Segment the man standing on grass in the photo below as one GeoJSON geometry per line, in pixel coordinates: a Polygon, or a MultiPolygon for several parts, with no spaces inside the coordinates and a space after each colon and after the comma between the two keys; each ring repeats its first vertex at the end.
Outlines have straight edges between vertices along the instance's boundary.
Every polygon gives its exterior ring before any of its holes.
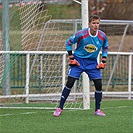
{"type": "Polygon", "coordinates": [[[85,28],[77,32],[66,41],[66,49],[68,53],[70,61],[69,66],[70,64],[70,67],[68,73],[68,79],[66,85],[63,90],[62,93],[59,106],[58,107],[54,113],[53,115],[56,117],[60,116],[62,112],[64,104],[67,98],[68,97],[72,87],[73,87],[75,80],[79,79],[80,76],[82,72],[86,72],[87,76],[88,74],[89,79],[93,81],[95,86],[95,110],[94,115],[102,116],[106,116],[105,115],[100,109],[100,105],[102,100],[102,76],[100,70],[100,69],[104,69],[106,66],[106,60],[108,53],[108,40],[105,33],[103,31],[99,30],[100,21],[100,17],[96,15],[91,15],[89,18],[89,28],[85,28]],[[102,48],[102,58],[100,63],[98,65],[97,61],[97,58],[99,53],[102,48]],[[74,51],[74,55],[72,52],[72,45],[75,44],[77,45],[75,50],[74,51]]]}

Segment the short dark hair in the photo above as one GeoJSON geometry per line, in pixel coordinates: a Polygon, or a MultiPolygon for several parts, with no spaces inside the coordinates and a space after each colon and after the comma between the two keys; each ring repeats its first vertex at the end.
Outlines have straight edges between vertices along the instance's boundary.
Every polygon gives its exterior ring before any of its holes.
{"type": "Polygon", "coordinates": [[[90,22],[94,19],[99,19],[101,18],[97,15],[92,14],[92,15],[89,16],[89,22],[90,22]]]}

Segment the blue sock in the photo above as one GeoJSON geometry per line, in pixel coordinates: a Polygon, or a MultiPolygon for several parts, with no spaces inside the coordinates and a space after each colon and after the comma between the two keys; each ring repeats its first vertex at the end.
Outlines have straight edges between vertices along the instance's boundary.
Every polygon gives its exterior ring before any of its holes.
{"type": "Polygon", "coordinates": [[[95,94],[95,111],[98,109],[100,109],[100,105],[102,100],[102,91],[97,91],[96,89],[95,94]]]}
{"type": "Polygon", "coordinates": [[[64,104],[66,100],[69,95],[70,91],[70,88],[64,87],[63,92],[62,90],[62,95],[60,101],[59,108],[63,109],[64,104]]]}

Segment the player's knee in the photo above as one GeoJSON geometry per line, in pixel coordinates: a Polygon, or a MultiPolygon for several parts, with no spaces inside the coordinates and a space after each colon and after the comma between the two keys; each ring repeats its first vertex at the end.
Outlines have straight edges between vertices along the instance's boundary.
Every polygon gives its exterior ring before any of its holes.
{"type": "Polygon", "coordinates": [[[93,80],[95,87],[97,91],[102,91],[102,79],[97,79],[93,80]]]}
{"type": "Polygon", "coordinates": [[[67,79],[66,87],[70,88],[70,90],[73,86],[76,79],[72,77],[68,76],[68,81],[67,79]]]}

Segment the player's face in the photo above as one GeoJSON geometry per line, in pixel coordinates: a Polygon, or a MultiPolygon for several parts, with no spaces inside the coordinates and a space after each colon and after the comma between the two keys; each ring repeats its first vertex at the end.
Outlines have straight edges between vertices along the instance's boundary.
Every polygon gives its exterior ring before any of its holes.
{"type": "Polygon", "coordinates": [[[100,20],[98,19],[93,19],[89,24],[90,31],[92,35],[96,33],[99,28],[100,22],[100,20]]]}

